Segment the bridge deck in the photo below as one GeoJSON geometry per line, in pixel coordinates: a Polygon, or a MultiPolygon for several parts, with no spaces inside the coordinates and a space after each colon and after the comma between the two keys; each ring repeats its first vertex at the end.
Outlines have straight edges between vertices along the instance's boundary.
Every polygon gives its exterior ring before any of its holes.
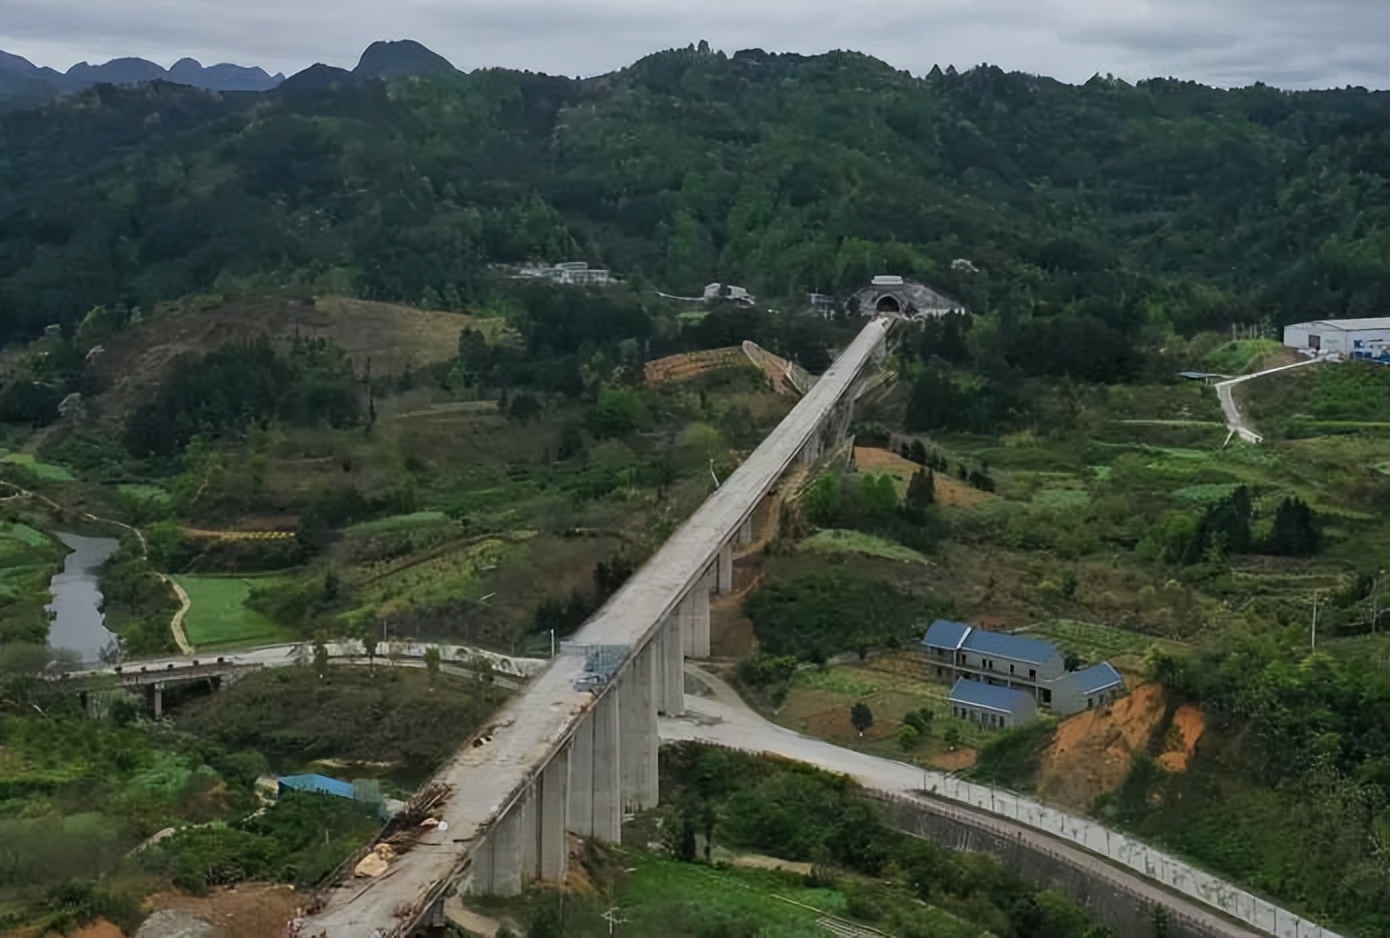
{"type": "Polygon", "coordinates": [[[690,590],[756,506],[760,498],[770,490],[824,418],[854,382],[890,329],[889,320],[872,320],[758,448],[720,486],[700,508],[580,630],[572,640],[582,644],[641,645],[690,590]]]}
{"type": "MultiPolygon", "coordinates": [[[[369,934],[376,927],[394,935],[396,926],[412,921],[439,882],[456,875],[466,852],[506,810],[569,737],[581,716],[594,705],[595,695],[573,689],[586,664],[583,654],[563,654],[500,711],[487,744],[462,749],[433,778],[454,788],[441,816],[449,830],[428,834],[378,879],[350,881],[328,892],[325,907],[307,921],[303,934],[336,938],[369,934]]],[[[891,323],[879,319],[869,323],[785,419],[701,507],[574,637],[575,643],[642,646],[729,541],[855,379],[886,335],[891,323]]]]}

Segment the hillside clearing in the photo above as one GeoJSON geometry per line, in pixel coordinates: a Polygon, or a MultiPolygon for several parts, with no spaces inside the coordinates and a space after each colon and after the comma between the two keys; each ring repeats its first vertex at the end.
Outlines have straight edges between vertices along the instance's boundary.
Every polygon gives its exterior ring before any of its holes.
{"type": "Polygon", "coordinates": [[[184,621],[188,640],[197,647],[204,647],[248,643],[269,643],[290,637],[283,628],[261,614],[247,607],[245,603],[253,588],[273,585],[274,578],[258,577],[180,575],[173,578],[189,595],[190,607],[184,621]]]}

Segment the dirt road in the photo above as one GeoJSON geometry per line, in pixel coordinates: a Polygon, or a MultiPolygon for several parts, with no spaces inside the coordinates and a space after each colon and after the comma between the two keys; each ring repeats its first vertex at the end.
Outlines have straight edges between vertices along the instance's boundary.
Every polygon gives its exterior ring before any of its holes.
{"type": "Polygon", "coordinates": [[[1214,385],[1230,433],[1237,435],[1247,442],[1254,444],[1262,443],[1263,437],[1251,427],[1240,412],[1233,395],[1233,387],[1237,384],[1259,377],[1328,360],[1321,356],[1316,358],[1309,359],[1222,381],[1214,385]]]}

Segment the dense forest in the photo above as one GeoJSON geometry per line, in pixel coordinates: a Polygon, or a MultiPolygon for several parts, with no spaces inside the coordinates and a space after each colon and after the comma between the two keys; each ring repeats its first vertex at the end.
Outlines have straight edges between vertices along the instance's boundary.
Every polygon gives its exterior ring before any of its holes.
{"type": "Polygon", "coordinates": [[[1100,75],[1080,87],[987,66],[917,78],[863,55],[841,52],[812,57],[746,51],[727,57],[702,46],[654,54],[619,72],[583,81],[498,70],[381,80],[329,81],[311,70],[266,93],[216,93],[160,82],[129,88],[99,86],[42,107],[0,116],[0,344],[31,338],[53,323],[72,328],[95,306],[130,311],[203,290],[228,294],[280,284],[375,299],[467,305],[487,299],[491,263],[574,258],[607,265],[628,279],[686,293],[713,279],[740,283],[777,304],[798,304],[807,290],[844,294],[881,271],[917,276],[988,314],[1015,365],[1111,380],[1135,369],[1133,350],[1148,329],[1186,332],[1244,322],[1378,312],[1390,296],[1390,95],[1357,89],[1291,93],[1263,86],[1227,91],[1166,79],[1129,84],[1100,75]],[[1075,362],[1078,346],[1105,352],[1075,362]]]}

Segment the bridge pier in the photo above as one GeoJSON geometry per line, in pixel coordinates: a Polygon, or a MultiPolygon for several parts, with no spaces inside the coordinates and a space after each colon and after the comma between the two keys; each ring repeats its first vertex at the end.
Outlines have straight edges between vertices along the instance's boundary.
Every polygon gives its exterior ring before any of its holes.
{"type": "Polygon", "coordinates": [[[738,544],[745,546],[751,544],[754,538],[753,523],[751,515],[740,526],[738,536],[738,544]]]}
{"type": "Polygon", "coordinates": [[[591,714],[578,722],[572,734],[569,750],[568,767],[569,776],[567,798],[566,826],[569,831],[581,837],[589,837],[594,835],[593,817],[594,771],[594,735],[596,718],[591,714]]]}
{"type": "Polygon", "coordinates": [[[484,839],[474,851],[470,874],[466,888],[472,894],[511,896],[519,894],[522,888],[522,862],[523,804],[518,802],[497,821],[484,839]]]}
{"type": "Polygon", "coordinates": [[[592,724],[591,770],[588,775],[590,815],[588,836],[603,842],[619,843],[621,838],[622,806],[620,706],[619,695],[614,688],[598,700],[587,721],[592,724]]]}
{"type": "Polygon", "coordinates": [[[684,640],[680,615],[669,616],[661,627],[655,640],[657,646],[660,675],[660,691],[659,712],[668,716],[678,716],[684,714],[684,691],[683,650],[684,640]]]}
{"type": "Polygon", "coordinates": [[[147,697],[154,720],[158,720],[162,719],[163,711],[163,682],[158,682],[147,686],[146,693],[147,697]]]}
{"type": "Polygon", "coordinates": [[[733,575],[733,557],[732,544],[725,544],[720,548],[716,565],[717,574],[716,579],[718,592],[722,594],[732,592],[734,588],[733,575]]]}
{"type": "Polygon", "coordinates": [[[536,801],[538,810],[537,829],[537,849],[539,856],[537,874],[539,879],[552,882],[563,880],[567,872],[568,860],[568,849],[566,837],[566,822],[572,746],[567,746],[553,758],[543,771],[538,781],[540,791],[536,801]]]}
{"type": "Polygon", "coordinates": [[[710,655],[709,578],[708,574],[700,579],[692,589],[681,601],[678,608],[685,657],[706,658],[710,655]]]}
{"type": "Polygon", "coordinates": [[[615,689],[619,700],[620,714],[621,803],[624,811],[636,812],[655,806],[657,802],[657,751],[658,745],[655,690],[656,648],[650,643],[631,659],[630,667],[622,674],[615,689]]]}

